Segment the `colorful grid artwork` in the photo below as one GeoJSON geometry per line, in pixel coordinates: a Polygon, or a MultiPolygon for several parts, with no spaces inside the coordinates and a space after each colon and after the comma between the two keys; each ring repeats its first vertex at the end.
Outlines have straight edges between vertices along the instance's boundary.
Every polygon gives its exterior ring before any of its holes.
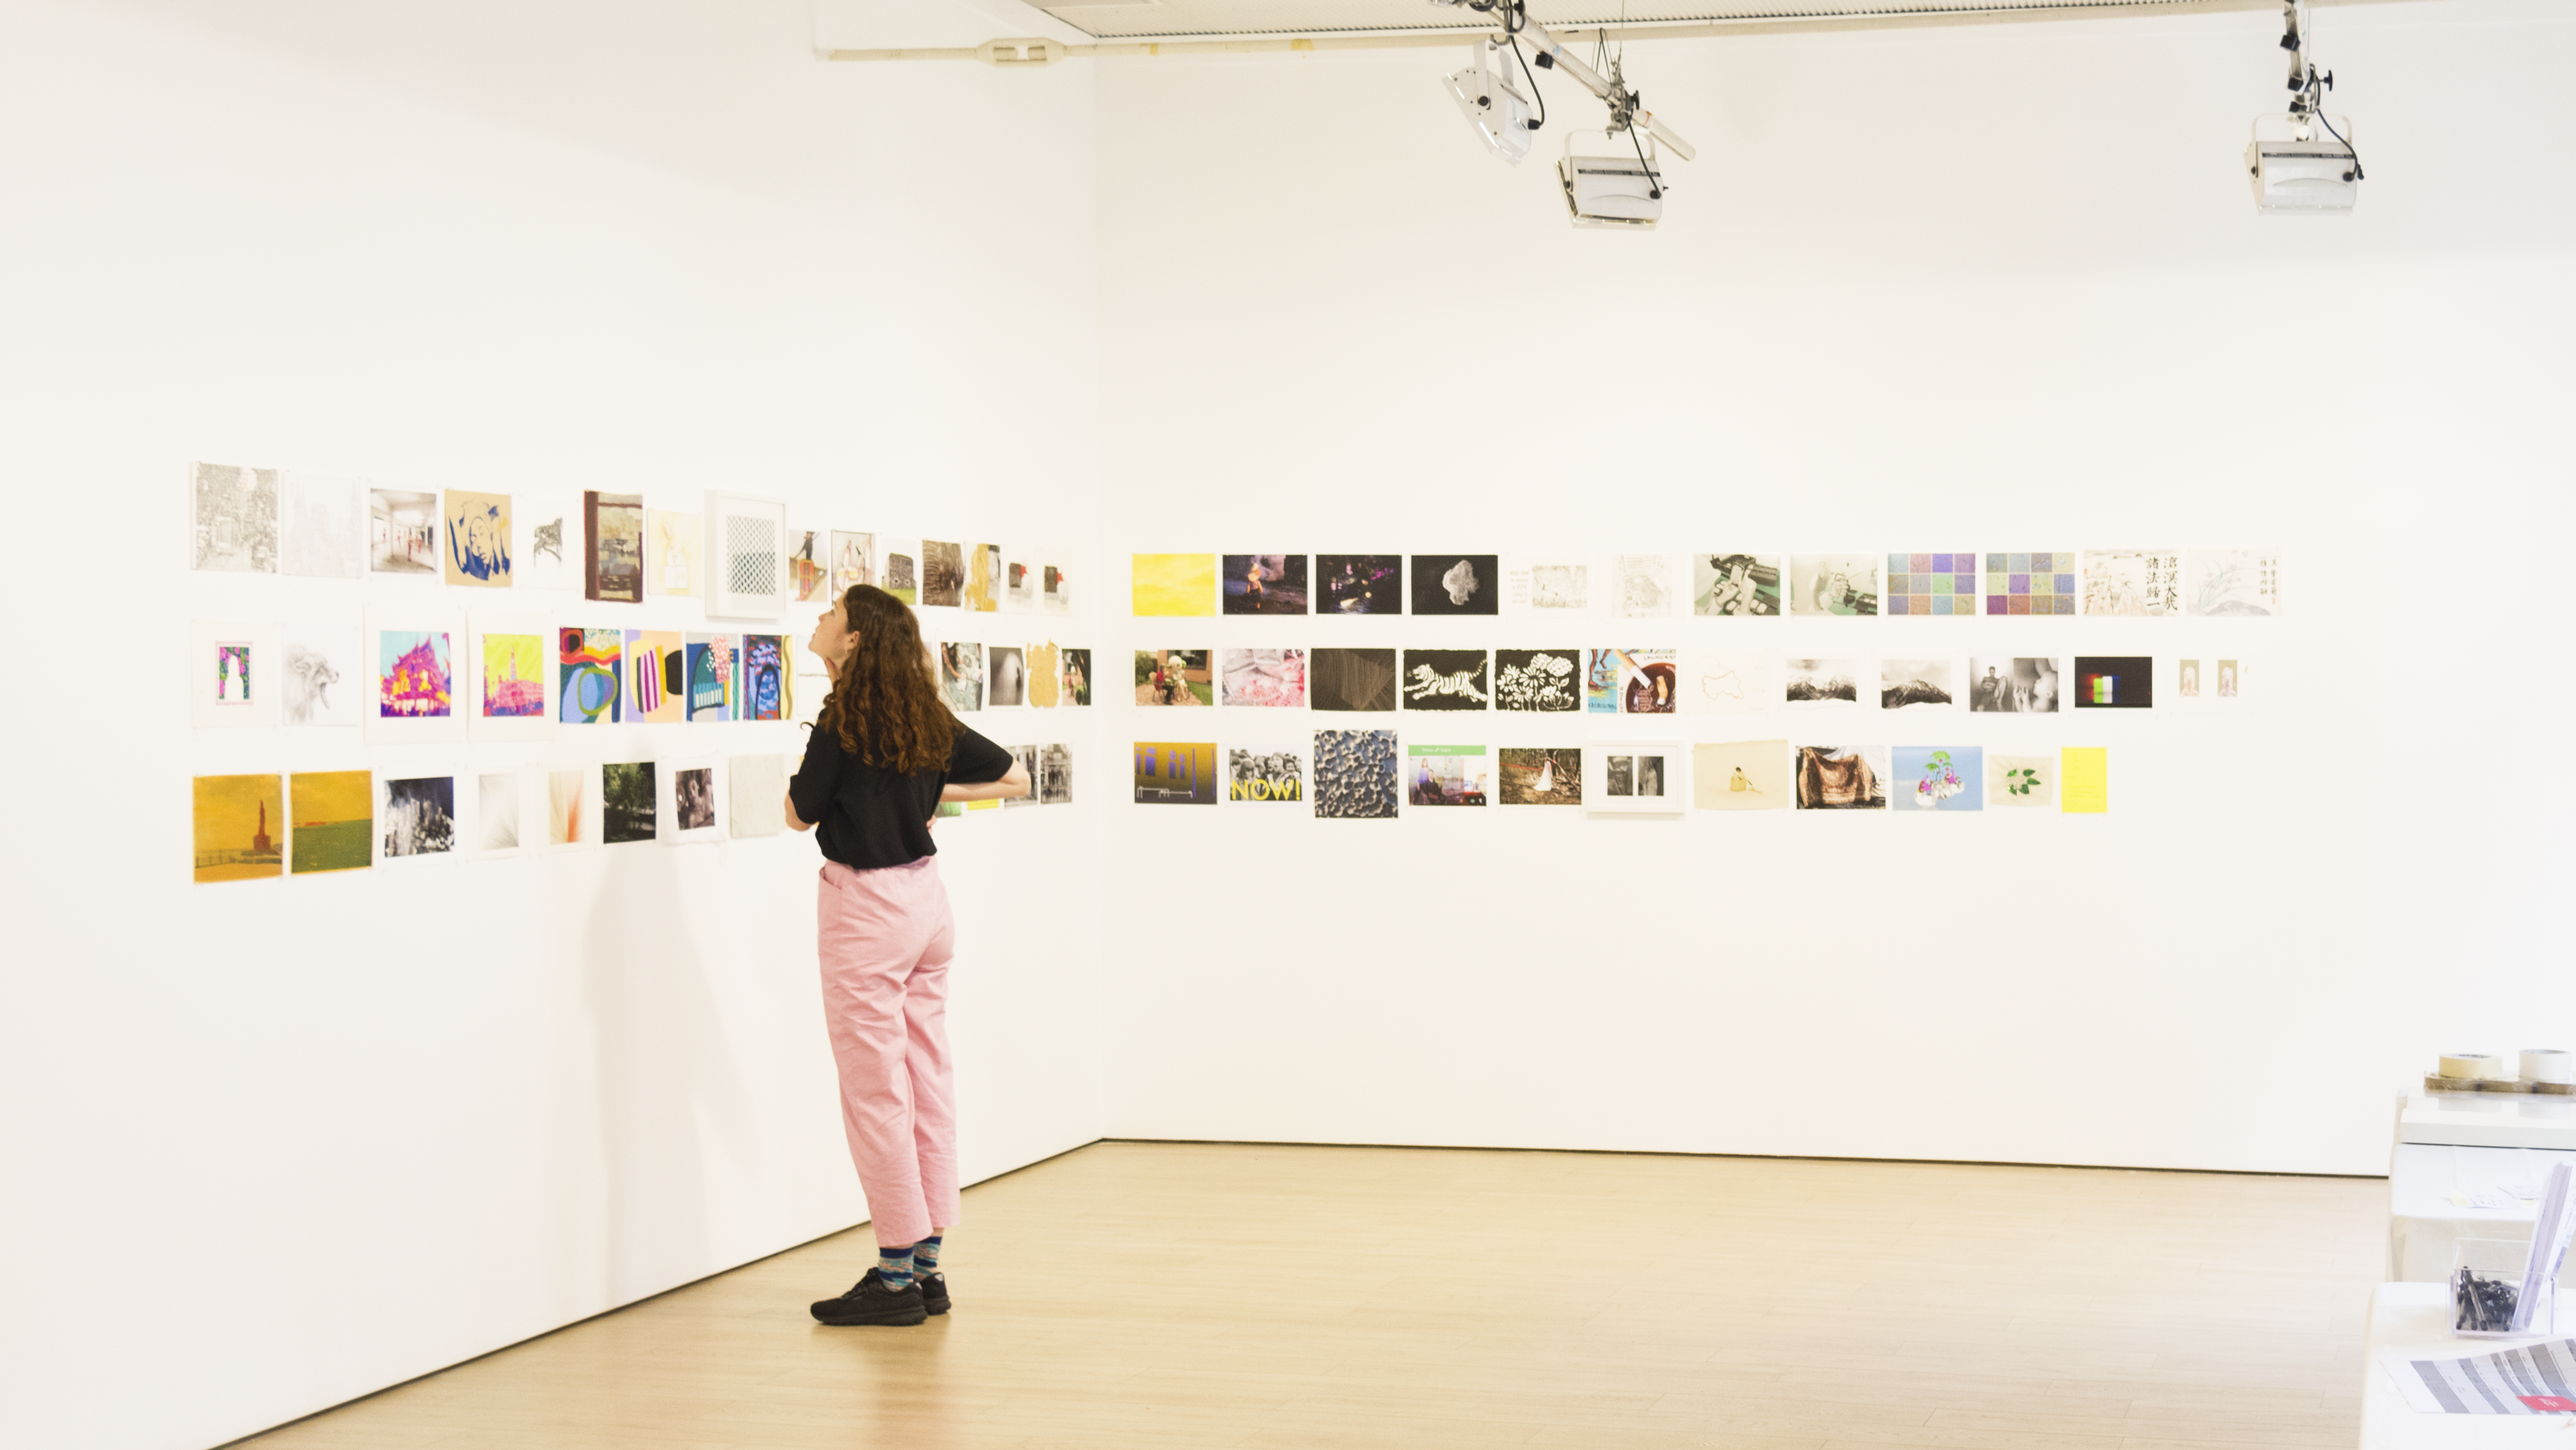
{"type": "Polygon", "coordinates": [[[1987,553],[1985,569],[1986,615],[2074,615],[2078,612],[2075,584],[2075,555],[2072,551],[2017,553],[1987,553]]]}
{"type": "Polygon", "coordinates": [[[1974,614],[1977,591],[1976,552],[1896,554],[1887,555],[1887,579],[1883,612],[1888,615],[1945,616],[1974,614]]]}

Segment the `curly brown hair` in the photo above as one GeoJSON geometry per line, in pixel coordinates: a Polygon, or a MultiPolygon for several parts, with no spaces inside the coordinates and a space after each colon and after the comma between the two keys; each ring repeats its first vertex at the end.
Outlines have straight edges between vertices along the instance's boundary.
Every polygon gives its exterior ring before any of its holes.
{"type": "Polygon", "coordinates": [[[819,713],[818,728],[833,732],[846,752],[872,765],[905,774],[946,768],[950,758],[956,723],[931,673],[927,648],[912,611],[888,592],[864,583],[847,589],[840,606],[855,643],[819,713]]]}

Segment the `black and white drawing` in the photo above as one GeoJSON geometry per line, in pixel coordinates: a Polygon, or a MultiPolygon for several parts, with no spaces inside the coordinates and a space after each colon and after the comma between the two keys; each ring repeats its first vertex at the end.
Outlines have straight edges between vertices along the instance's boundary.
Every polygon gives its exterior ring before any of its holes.
{"type": "Polygon", "coordinates": [[[1581,651],[1570,649],[1498,650],[1494,652],[1494,709],[1530,712],[1573,712],[1582,709],[1581,651]]]}
{"type": "Polygon", "coordinates": [[[2056,713],[2060,708],[2060,673],[2054,657],[1979,657],[1970,659],[1966,696],[1970,711],[1980,713],[2056,713]]]}
{"type": "Polygon", "coordinates": [[[1948,707],[1955,702],[1954,661],[1947,659],[1890,659],[1880,662],[1880,707],[1889,710],[1922,707],[1948,707]]]}
{"type": "Polygon", "coordinates": [[[281,627],[281,687],[284,724],[291,726],[355,726],[361,722],[360,709],[370,678],[360,663],[358,630],[344,625],[289,624],[281,627]]]}
{"type": "Polygon", "coordinates": [[[273,573],[279,570],[279,478],[277,470],[197,462],[192,479],[192,567],[197,570],[273,573]]]}
{"type": "Polygon", "coordinates": [[[1394,819],[1399,811],[1399,764],[1396,734],[1393,730],[1323,730],[1315,733],[1312,785],[1316,817],[1330,819],[1394,819]]]}
{"type": "Polygon", "coordinates": [[[292,576],[354,578],[363,576],[366,518],[360,482],[351,479],[287,472],[280,475],[279,547],[282,573],[292,576]]]}
{"type": "Polygon", "coordinates": [[[1499,565],[1496,555],[1420,554],[1411,556],[1411,612],[1415,615],[1449,615],[1492,616],[1500,613],[1499,565]]]}
{"type": "Polygon", "coordinates": [[[1786,705],[1794,709],[1832,708],[1857,705],[1859,662],[1849,659],[1791,658],[1785,662],[1783,695],[1786,705]]]}
{"type": "Polygon", "coordinates": [[[1490,662],[1485,650],[1408,649],[1403,652],[1402,697],[1406,709],[1447,711],[1484,710],[1491,706],[1490,662]]]}
{"type": "Polygon", "coordinates": [[[1616,617],[1626,619],[1669,617],[1674,613],[1673,561],[1671,556],[1659,554],[1626,554],[1613,557],[1613,612],[1616,617]]]}

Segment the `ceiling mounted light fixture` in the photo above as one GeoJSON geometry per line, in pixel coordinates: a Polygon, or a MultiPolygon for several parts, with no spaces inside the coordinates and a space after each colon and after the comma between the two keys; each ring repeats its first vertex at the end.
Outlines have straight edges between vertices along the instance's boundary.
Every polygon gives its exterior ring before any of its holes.
{"type": "Polygon", "coordinates": [[[2335,86],[2332,71],[2320,72],[2309,59],[2306,0],[2284,0],[2285,31],[2279,46],[2292,54],[2287,85],[2292,98],[2286,115],[2256,119],[2245,158],[2258,212],[2268,215],[2350,215],[2364,173],[2353,142],[2354,128],[2348,117],[2326,115],[2321,98],[2335,86]],[[2285,122],[2288,135],[2267,138],[2263,133],[2266,122],[2285,122]]]}
{"type": "Polygon", "coordinates": [[[1557,170],[1574,225],[1650,230],[1660,217],[1666,185],[1659,163],[1663,151],[1691,160],[1696,150],[1643,107],[1641,95],[1624,81],[1623,56],[1610,53],[1605,35],[1591,65],[1573,55],[1528,16],[1526,0],[1431,0],[1435,4],[1491,15],[1499,33],[1473,41],[1469,66],[1443,80],[1450,94],[1496,155],[1515,165],[1528,152],[1531,134],[1545,125],[1545,108],[1533,68],[1560,71],[1603,101],[1611,113],[1604,135],[1629,139],[1627,156],[1576,156],[1571,136],[1557,170]]]}

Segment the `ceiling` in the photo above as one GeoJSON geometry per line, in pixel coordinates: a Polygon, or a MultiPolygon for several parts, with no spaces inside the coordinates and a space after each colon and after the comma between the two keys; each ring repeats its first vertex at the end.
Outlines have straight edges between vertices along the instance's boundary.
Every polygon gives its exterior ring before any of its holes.
{"type": "MultiPolygon", "coordinates": [[[[1186,37],[1473,32],[1493,29],[1491,14],[1422,0],[1154,0],[1093,3],[1089,0],[1028,0],[1033,7],[1098,40],[1135,40],[1186,37]]],[[[2207,0],[1529,0],[1530,17],[1553,30],[1626,25],[1813,23],[1835,24],[1875,20],[1919,23],[1947,18],[2168,13],[2204,9],[2250,9],[2266,0],[2211,3],[2207,0]]]]}

